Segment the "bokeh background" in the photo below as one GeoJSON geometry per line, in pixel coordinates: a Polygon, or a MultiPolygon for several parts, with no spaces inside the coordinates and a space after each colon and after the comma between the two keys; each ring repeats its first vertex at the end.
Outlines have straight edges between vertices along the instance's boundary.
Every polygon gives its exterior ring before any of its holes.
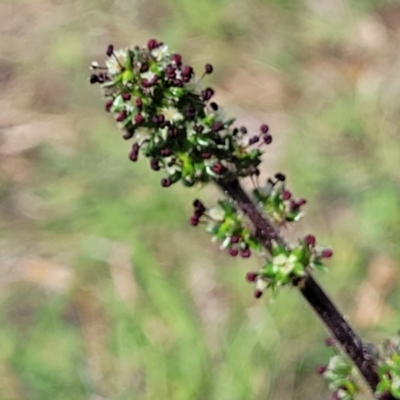
{"type": "Polygon", "coordinates": [[[185,190],[178,184],[166,190],[159,185],[160,175],[149,170],[145,161],[133,165],[128,160],[129,145],[122,140],[110,115],[103,112],[104,104],[98,87],[87,84],[91,60],[105,61],[105,47],[112,42],[116,48],[145,43],[150,37],[165,41],[200,72],[207,61],[213,63],[215,71],[205,82],[216,89],[218,102],[241,123],[256,131],[262,122],[269,123],[274,139],[265,156],[263,178],[284,171],[295,194],[308,200],[306,220],[287,233],[288,238],[311,232],[336,251],[328,272],[317,277],[364,338],[375,343],[400,328],[399,264],[400,260],[400,4],[398,0],[36,0],[0,0],[0,399],[103,400],[147,399],[198,400],[328,399],[331,395],[314,371],[317,364],[325,364],[332,351],[323,345],[327,333],[295,289],[283,290],[275,301],[252,299],[252,287],[245,282],[244,273],[261,265],[257,257],[239,261],[221,253],[205,233],[188,225],[192,198],[199,197],[210,204],[219,194],[211,188],[185,190]]]}

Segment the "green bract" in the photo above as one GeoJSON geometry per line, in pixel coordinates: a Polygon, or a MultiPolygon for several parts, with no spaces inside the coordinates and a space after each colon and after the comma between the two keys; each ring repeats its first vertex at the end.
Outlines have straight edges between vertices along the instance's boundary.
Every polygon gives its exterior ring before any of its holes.
{"type": "Polygon", "coordinates": [[[400,399],[400,333],[399,336],[388,339],[384,344],[379,359],[379,366],[378,371],[380,379],[376,392],[380,395],[389,392],[395,399],[400,399]]]}
{"type": "Polygon", "coordinates": [[[218,207],[214,207],[208,210],[208,222],[207,231],[213,235],[213,241],[221,241],[221,249],[233,248],[241,250],[251,249],[257,251],[261,251],[262,247],[256,237],[251,233],[251,229],[247,226],[243,215],[239,214],[236,209],[229,201],[221,200],[218,203],[218,207]]]}
{"type": "Polygon", "coordinates": [[[253,189],[253,195],[260,206],[275,224],[282,225],[287,222],[299,222],[303,216],[303,213],[301,207],[305,202],[302,198],[296,201],[292,199],[291,193],[285,189],[285,182],[277,180],[276,181],[268,180],[264,187],[253,189]]]}
{"type": "Polygon", "coordinates": [[[330,360],[328,365],[322,375],[329,385],[329,389],[334,393],[335,399],[346,400],[353,400],[355,395],[360,391],[359,388],[354,379],[354,369],[344,356],[340,355],[334,355],[330,360]]]}

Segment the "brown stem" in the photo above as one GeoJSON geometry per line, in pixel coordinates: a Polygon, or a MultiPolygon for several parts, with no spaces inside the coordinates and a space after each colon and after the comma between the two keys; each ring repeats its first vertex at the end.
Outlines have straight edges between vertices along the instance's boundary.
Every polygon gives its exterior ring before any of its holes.
{"type": "MultiPolygon", "coordinates": [[[[296,282],[296,285],[309,304],[319,316],[322,321],[357,367],[363,376],[374,393],[380,378],[377,373],[377,367],[371,355],[366,351],[362,341],[343,317],[342,315],[311,275],[308,276],[296,282]]],[[[255,235],[263,244],[267,250],[271,250],[272,242],[274,241],[287,246],[284,240],[279,234],[272,224],[264,217],[247,194],[242,188],[238,180],[234,180],[230,182],[216,182],[217,184],[227,196],[235,201],[237,206],[249,219],[253,224],[256,230],[255,235]]],[[[385,400],[395,399],[394,398],[385,396],[385,400]]]]}
{"type": "Polygon", "coordinates": [[[373,391],[375,391],[376,387],[379,382],[379,377],[377,373],[377,368],[371,355],[366,350],[361,339],[354,331],[325,293],[311,275],[308,275],[298,286],[302,294],[310,305],[319,316],[323,322],[336,339],[343,349],[353,361],[358,368],[373,391]]]}

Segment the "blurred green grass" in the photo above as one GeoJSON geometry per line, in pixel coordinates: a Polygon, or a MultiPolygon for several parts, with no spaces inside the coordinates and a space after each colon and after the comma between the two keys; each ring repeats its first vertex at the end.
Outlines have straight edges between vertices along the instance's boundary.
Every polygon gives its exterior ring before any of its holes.
{"type": "Polygon", "coordinates": [[[114,126],[95,87],[86,84],[90,60],[104,60],[104,49],[110,42],[121,47],[156,37],[167,42],[199,70],[210,61],[216,70],[207,83],[217,88],[219,102],[240,115],[240,122],[255,126],[264,121],[270,124],[275,139],[266,156],[265,176],[281,170],[287,173],[290,187],[309,200],[307,220],[287,235],[293,237],[311,231],[336,250],[327,275],[318,278],[366,339],[376,341],[399,328],[399,291],[395,291],[400,256],[399,151],[400,87],[398,78],[400,7],[395,1],[254,1],[85,1],[39,1],[34,4],[23,0],[0,3],[0,212],[1,304],[0,361],[0,399],[217,399],[221,400],[329,398],[329,394],[314,373],[315,365],[326,362],[329,351],[323,347],[324,330],[295,290],[283,291],[272,305],[265,299],[255,302],[243,277],[246,271],[258,268],[258,259],[234,260],[220,253],[205,234],[188,226],[191,199],[200,197],[211,203],[218,194],[209,189],[160,188],[158,175],[148,171],[144,161],[133,166],[127,159],[127,147],[114,126]]]}

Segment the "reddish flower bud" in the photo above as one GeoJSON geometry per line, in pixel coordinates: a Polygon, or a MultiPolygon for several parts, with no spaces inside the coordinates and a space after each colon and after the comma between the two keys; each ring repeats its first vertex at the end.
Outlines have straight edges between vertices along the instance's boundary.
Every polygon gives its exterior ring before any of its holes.
{"type": "Polygon", "coordinates": [[[205,73],[207,74],[211,74],[213,72],[213,68],[212,65],[207,63],[205,66],[205,73]]]}
{"type": "Polygon", "coordinates": [[[147,46],[149,50],[152,50],[158,47],[159,45],[158,41],[155,39],[151,39],[147,42],[147,46]]]}
{"type": "Polygon", "coordinates": [[[126,119],[126,115],[125,111],[122,111],[117,115],[116,120],[117,122],[121,122],[125,120],[126,119]]]}
{"type": "Polygon", "coordinates": [[[222,122],[218,121],[214,122],[211,128],[212,131],[217,132],[223,129],[223,125],[224,126],[222,122]]]}
{"type": "Polygon", "coordinates": [[[122,137],[123,137],[123,139],[127,140],[131,139],[134,135],[134,129],[129,129],[131,130],[126,130],[122,137]]]}
{"type": "Polygon", "coordinates": [[[192,107],[190,107],[186,109],[185,114],[187,118],[192,119],[195,117],[196,113],[195,109],[192,107]]]}
{"type": "Polygon", "coordinates": [[[199,223],[199,218],[196,216],[192,216],[190,219],[190,224],[193,226],[197,226],[199,223]]]}
{"type": "Polygon", "coordinates": [[[101,83],[101,79],[97,76],[99,75],[93,74],[89,77],[89,82],[92,84],[97,83],[101,83]]]}
{"type": "Polygon", "coordinates": [[[214,164],[212,168],[213,172],[215,172],[217,174],[223,173],[222,172],[224,168],[223,165],[219,162],[218,162],[214,164]]]}
{"type": "Polygon", "coordinates": [[[217,111],[218,110],[218,106],[217,103],[213,102],[211,102],[210,104],[210,108],[211,107],[213,111],[217,111]]]}
{"type": "Polygon", "coordinates": [[[140,67],[140,72],[143,73],[147,72],[149,69],[149,64],[146,62],[144,62],[140,67]]]}
{"type": "Polygon", "coordinates": [[[305,205],[307,202],[307,200],[303,198],[301,198],[296,201],[298,202],[296,202],[299,207],[305,205]]]}
{"type": "Polygon", "coordinates": [[[171,180],[168,178],[163,178],[161,181],[161,185],[164,187],[169,187],[171,184],[171,180]]]}
{"type": "Polygon", "coordinates": [[[277,173],[276,172],[275,177],[278,181],[280,181],[284,182],[286,179],[285,175],[281,173],[277,173]]]}
{"type": "Polygon", "coordinates": [[[252,136],[254,137],[250,138],[248,144],[251,145],[252,145],[258,142],[261,139],[257,136],[252,136]]]}
{"type": "Polygon", "coordinates": [[[194,211],[194,215],[198,218],[199,218],[204,214],[205,210],[204,208],[198,207],[200,208],[196,208],[194,211]]]}
{"type": "Polygon", "coordinates": [[[325,345],[328,347],[332,347],[335,343],[335,339],[332,337],[328,337],[325,341],[325,345]]]}
{"type": "Polygon", "coordinates": [[[321,257],[326,258],[331,258],[333,256],[333,252],[332,250],[327,248],[327,249],[322,250],[321,255],[321,257]]]}
{"type": "Polygon", "coordinates": [[[140,114],[136,114],[138,115],[135,115],[134,119],[136,124],[140,124],[143,123],[144,119],[144,117],[140,114]]]}
{"type": "Polygon", "coordinates": [[[113,53],[114,49],[114,47],[111,43],[110,46],[109,44],[106,51],[106,55],[110,57],[113,53]]]}
{"type": "Polygon", "coordinates": [[[134,151],[131,151],[130,155],[129,153],[129,159],[134,162],[136,162],[138,158],[138,153],[134,151]]]}
{"type": "Polygon", "coordinates": [[[251,256],[251,252],[250,249],[245,249],[241,250],[241,257],[244,258],[249,258],[251,256]]]}
{"type": "Polygon", "coordinates": [[[131,98],[131,94],[129,93],[123,93],[125,94],[121,94],[123,95],[121,96],[124,101],[129,101],[131,98]]]}
{"type": "Polygon", "coordinates": [[[160,152],[160,153],[163,157],[167,157],[171,155],[172,153],[170,149],[166,148],[164,150],[163,148],[160,152]]]}
{"type": "Polygon", "coordinates": [[[229,254],[234,257],[236,257],[238,254],[239,253],[237,249],[235,248],[230,248],[229,250],[229,254]]]}
{"type": "Polygon", "coordinates": [[[257,298],[257,299],[261,297],[263,293],[264,292],[259,289],[256,289],[254,292],[254,297],[257,298]]]}
{"type": "Polygon", "coordinates": [[[178,136],[179,131],[177,127],[175,126],[171,126],[168,130],[168,134],[170,137],[174,137],[178,136]]]}
{"type": "Polygon", "coordinates": [[[193,68],[190,66],[184,66],[182,70],[182,76],[185,77],[191,78],[193,74],[193,68]]]}
{"type": "Polygon", "coordinates": [[[233,235],[231,238],[230,242],[234,244],[238,243],[240,239],[241,238],[237,235],[233,235]]]}
{"type": "Polygon", "coordinates": [[[326,367],[321,365],[316,368],[316,372],[318,375],[322,375],[326,370],[326,367]]]}
{"type": "Polygon", "coordinates": [[[111,108],[113,104],[113,100],[111,99],[110,99],[106,102],[105,106],[105,110],[106,112],[110,112],[111,110],[111,108]]]}
{"type": "Polygon", "coordinates": [[[182,56],[179,54],[176,53],[171,55],[171,61],[175,63],[175,65],[180,66],[182,63],[182,56]]]}
{"type": "Polygon", "coordinates": [[[141,98],[137,98],[136,101],[136,106],[139,108],[141,108],[143,104],[142,101],[142,99],[141,98]]]}
{"type": "Polygon", "coordinates": [[[151,87],[151,84],[148,79],[142,79],[141,83],[144,88],[148,88],[151,87]]]}
{"type": "Polygon", "coordinates": [[[171,65],[167,67],[165,71],[165,76],[166,74],[167,78],[171,79],[175,79],[176,75],[175,69],[171,65]]]}
{"type": "Polygon", "coordinates": [[[183,83],[182,80],[178,79],[176,79],[173,81],[173,85],[177,87],[183,87],[183,83]]]}
{"type": "Polygon", "coordinates": [[[304,239],[306,244],[311,247],[314,247],[316,243],[316,239],[314,235],[310,234],[306,235],[304,239]]]}
{"type": "Polygon", "coordinates": [[[269,130],[269,126],[265,124],[262,124],[260,127],[260,131],[264,134],[266,134],[269,130]]]}
{"type": "Polygon", "coordinates": [[[160,168],[159,161],[156,159],[151,159],[150,164],[151,169],[152,169],[156,171],[160,170],[160,168]]]}
{"type": "Polygon", "coordinates": [[[211,98],[214,94],[214,90],[211,88],[207,88],[201,92],[201,96],[204,101],[207,101],[211,99],[211,98]]]}
{"type": "Polygon", "coordinates": [[[202,200],[196,199],[195,199],[192,204],[192,206],[196,208],[202,205],[204,204],[200,201],[202,200]]]}
{"type": "Polygon", "coordinates": [[[285,201],[290,199],[292,195],[290,191],[288,190],[284,190],[281,195],[282,200],[286,200],[285,201]]]}
{"type": "Polygon", "coordinates": [[[248,272],[246,275],[246,280],[251,283],[255,282],[258,276],[258,273],[254,272],[248,272]]]}
{"type": "Polygon", "coordinates": [[[269,145],[272,141],[272,137],[271,135],[268,135],[264,136],[263,140],[265,144],[269,145]]]}

